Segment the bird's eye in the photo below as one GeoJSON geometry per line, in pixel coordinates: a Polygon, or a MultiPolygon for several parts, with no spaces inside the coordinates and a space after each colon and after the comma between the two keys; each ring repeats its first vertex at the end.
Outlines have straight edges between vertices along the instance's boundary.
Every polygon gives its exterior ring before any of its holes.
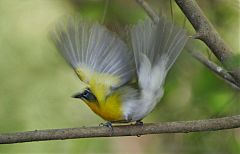
{"type": "Polygon", "coordinates": [[[84,98],[88,98],[90,96],[90,92],[85,90],[82,95],[84,98]]]}
{"type": "Polygon", "coordinates": [[[90,90],[91,89],[87,89],[82,93],[82,97],[90,102],[96,101],[97,100],[95,96],[90,90]]]}

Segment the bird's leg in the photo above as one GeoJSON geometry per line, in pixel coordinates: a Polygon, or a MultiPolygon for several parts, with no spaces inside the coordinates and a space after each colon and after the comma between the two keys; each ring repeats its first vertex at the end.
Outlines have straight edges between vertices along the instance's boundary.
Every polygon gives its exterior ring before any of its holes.
{"type": "MultiPolygon", "coordinates": [[[[137,126],[143,126],[143,124],[142,119],[138,120],[137,120],[135,124],[137,126]]],[[[137,137],[141,137],[141,135],[137,135],[137,137]]]]}
{"type": "Polygon", "coordinates": [[[110,128],[112,127],[112,123],[109,121],[105,123],[100,123],[99,126],[104,126],[110,128]]]}
{"type": "Polygon", "coordinates": [[[99,126],[101,126],[108,127],[111,131],[111,137],[113,133],[113,130],[112,123],[109,121],[105,123],[100,123],[99,126]]]}

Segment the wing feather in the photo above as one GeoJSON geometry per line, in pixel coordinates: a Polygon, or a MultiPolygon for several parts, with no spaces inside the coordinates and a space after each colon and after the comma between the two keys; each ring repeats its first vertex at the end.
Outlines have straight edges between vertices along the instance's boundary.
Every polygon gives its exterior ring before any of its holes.
{"type": "Polygon", "coordinates": [[[132,49],[134,53],[135,60],[138,78],[138,84],[141,94],[138,100],[133,100],[126,103],[125,112],[126,117],[130,117],[131,120],[134,121],[141,119],[151,112],[156,105],[160,100],[163,95],[164,91],[164,87],[163,87],[166,76],[169,70],[178,57],[187,41],[187,36],[185,30],[178,27],[162,18],[155,24],[150,20],[146,20],[143,22],[141,22],[131,28],[131,37],[132,49]]]}
{"type": "Polygon", "coordinates": [[[116,35],[112,33],[107,29],[103,26],[97,23],[84,22],[84,21],[71,18],[59,23],[52,36],[55,44],[59,51],[65,59],[74,69],[81,80],[88,83],[92,80],[98,84],[104,85],[108,88],[115,88],[120,86],[132,79],[133,74],[135,70],[134,68],[132,55],[129,51],[125,43],[116,35]]]}
{"type": "Polygon", "coordinates": [[[162,18],[160,18],[160,21],[156,24],[155,24],[149,19],[139,23],[131,29],[132,48],[134,53],[135,61],[137,69],[137,72],[139,72],[142,54],[147,56],[152,65],[156,65],[163,57],[165,57],[169,59],[165,59],[166,63],[166,72],[171,68],[172,64],[173,64],[180,53],[185,44],[187,40],[186,32],[182,29],[174,25],[173,23],[169,22],[162,18]]]}

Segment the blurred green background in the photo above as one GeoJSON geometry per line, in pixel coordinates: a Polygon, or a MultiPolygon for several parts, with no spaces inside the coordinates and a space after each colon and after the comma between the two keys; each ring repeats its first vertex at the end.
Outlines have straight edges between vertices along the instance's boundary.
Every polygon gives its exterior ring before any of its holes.
{"type": "MultiPolygon", "coordinates": [[[[146,18],[145,12],[138,6],[134,0],[110,0],[107,6],[106,1],[96,0],[21,0],[0,0],[0,133],[23,131],[41,129],[62,128],[88,126],[95,126],[104,121],[97,116],[83,103],[70,97],[81,87],[79,80],[72,70],[58,53],[48,37],[49,32],[61,16],[80,14],[85,17],[94,20],[103,20],[110,26],[116,23],[125,24],[134,24],[140,19],[146,18]],[[102,16],[106,12],[105,18],[102,16]]],[[[143,122],[154,122],[188,120],[211,118],[240,114],[240,94],[225,83],[187,53],[184,50],[167,77],[165,87],[165,96],[152,113],[143,122]]],[[[10,145],[0,145],[0,153],[120,153],[144,153],[183,154],[187,153],[194,154],[208,153],[217,154],[240,153],[240,129],[213,132],[207,132],[184,134],[171,134],[151,135],[135,137],[96,138],[59,141],[36,142],[10,145]]],[[[232,48],[234,52],[240,54],[239,36],[240,18],[240,8],[238,0],[197,0],[200,6],[223,38],[232,48]]],[[[148,0],[149,4],[157,11],[171,20],[171,8],[167,0],[148,0]]],[[[173,0],[173,18],[176,23],[187,28],[190,36],[195,33],[173,0]]],[[[197,50],[203,53],[218,64],[218,62],[204,44],[197,40],[193,42],[197,50]]]]}

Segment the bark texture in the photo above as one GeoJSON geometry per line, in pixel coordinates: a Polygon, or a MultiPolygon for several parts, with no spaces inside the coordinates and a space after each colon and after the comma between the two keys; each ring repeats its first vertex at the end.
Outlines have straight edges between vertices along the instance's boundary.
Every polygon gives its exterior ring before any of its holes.
{"type": "Polygon", "coordinates": [[[105,137],[128,136],[137,136],[151,134],[174,133],[186,133],[193,132],[212,131],[228,129],[239,128],[240,126],[240,115],[228,117],[213,119],[202,120],[188,121],[170,122],[154,123],[148,123],[141,125],[123,125],[113,126],[112,129],[105,126],[91,127],[70,128],[60,129],[38,130],[25,132],[11,133],[4,134],[0,134],[0,144],[7,144],[38,141],[55,140],[75,139],[80,138],[105,137]]]}

